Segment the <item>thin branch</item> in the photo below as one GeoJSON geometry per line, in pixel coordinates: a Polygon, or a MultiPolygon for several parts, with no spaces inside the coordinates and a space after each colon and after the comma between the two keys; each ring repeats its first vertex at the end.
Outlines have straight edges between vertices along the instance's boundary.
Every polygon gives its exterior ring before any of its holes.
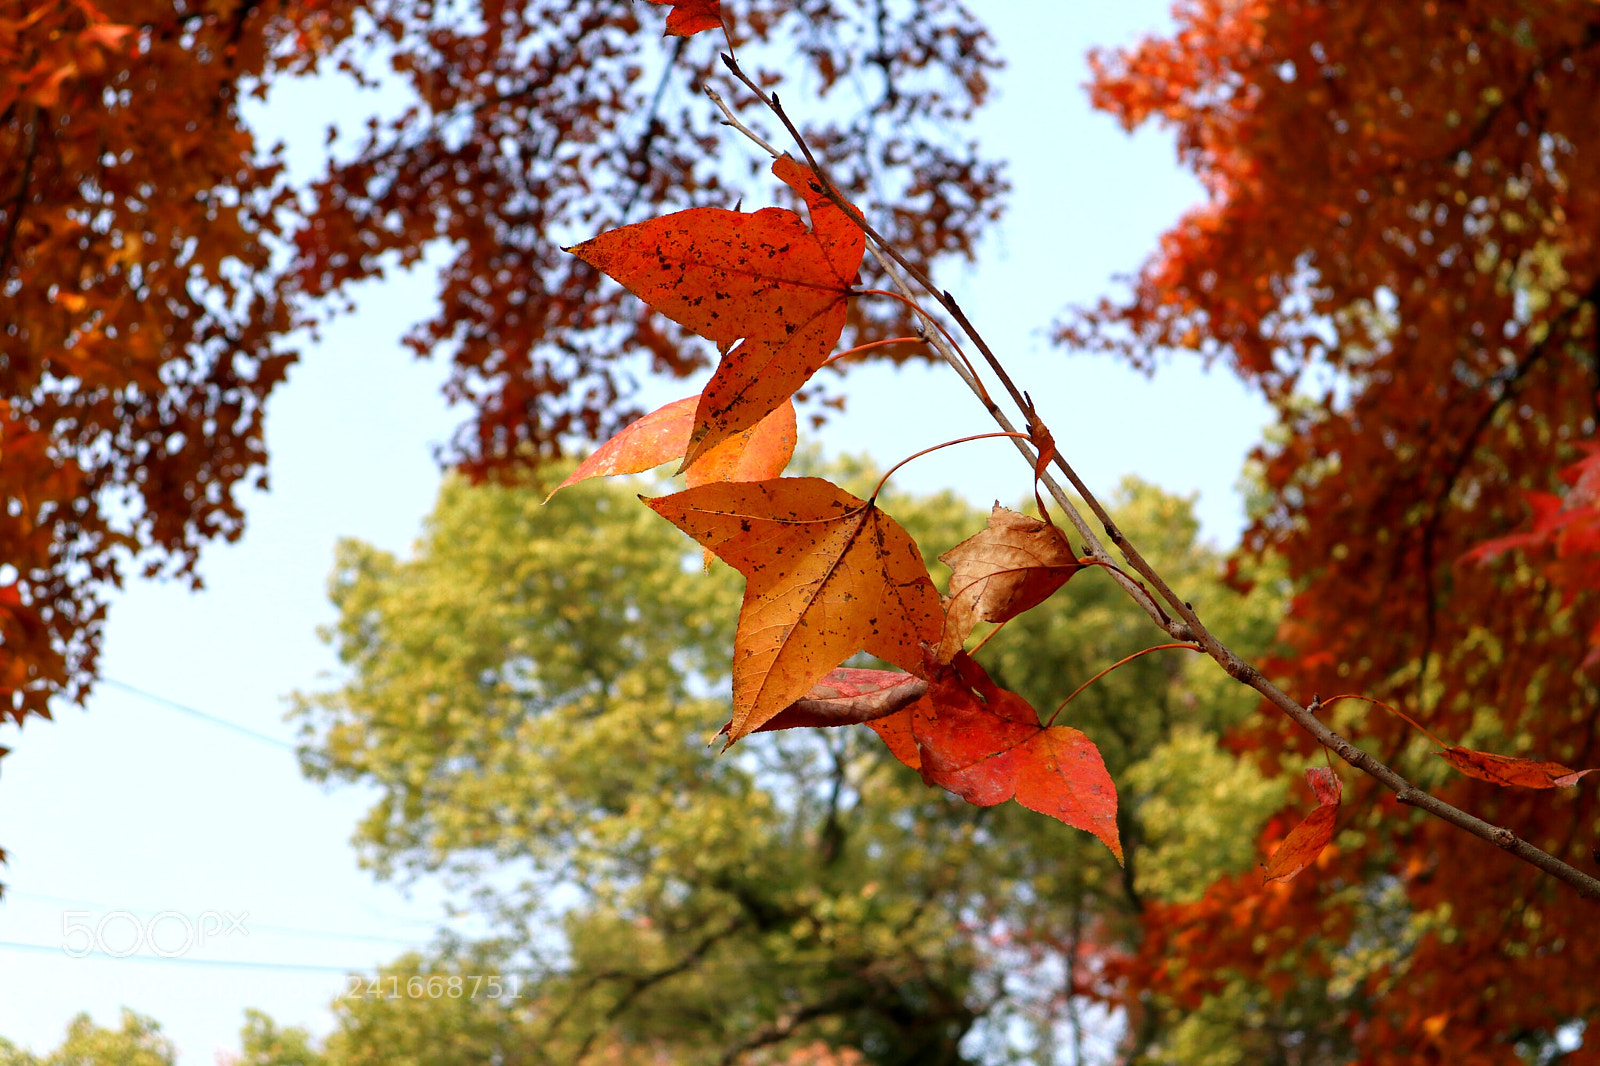
{"type": "Polygon", "coordinates": [[[1580,40],[1547,56],[1543,56],[1525,72],[1522,82],[1509,93],[1505,94],[1481,116],[1464,138],[1435,161],[1450,162],[1465,154],[1469,154],[1481,144],[1500,117],[1512,107],[1522,107],[1528,95],[1551,66],[1578,55],[1600,43],[1600,23],[1591,23],[1580,40]]]}
{"type": "MultiPolygon", "coordinates": [[[[1122,532],[1101,503],[1058,451],[1053,460],[1134,570],[1147,581],[1182,621],[1170,619],[1161,606],[1132,579],[1117,581],[1149,616],[1175,640],[1196,642],[1231,677],[1260,694],[1324,747],[1395,793],[1399,802],[1415,807],[1499,847],[1574,888],[1583,899],[1600,900],[1600,881],[1521,839],[1510,830],[1475,817],[1425,792],[1369,753],[1347,741],[1210,633],[1190,604],[1178,596],[1122,532]]],[[[955,319],[982,354],[1020,410],[1027,411],[1030,405],[952,296],[936,286],[890,245],[840,193],[775,95],[768,94],[746,76],[732,57],[723,55],[723,62],[774,114],[794,138],[825,195],[861,226],[875,255],[907,300],[915,300],[903,277],[888,264],[890,259],[913,278],[955,319]]],[[[950,343],[936,332],[928,337],[1003,430],[1014,434],[1020,432],[963,366],[950,343]]],[[[1110,562],[1106,549],[1067,495],[1052,478],[1041,479],[1085,541],[1086,555],[1110,562]]],[[[1021,439],[1013,442],[1033,468],[1034,449],[1021,439]]]]}
{"type": "Polygon", "coordinates": [[[842,997],[798,1009],[789,1013],[786,1017],[758,1029],[745,1039],[727,1050],[720,1061],[721,1066],[732,1066],[748,1053],[781,1041],[792,1035],[801,1025],[818,1018],[842,1012],[855,1004],[854,998],[842,997]]]}
{"type": "MultiPolygon", "coordinates": [[[[890,260],[916,281],[961,323],[966,319],[947,292],[939,288],[885,239],[839,191],[795,125],[789,119],[775,96],[770,96],[746,76],[733,58],[723,55],[723,62],[779,119],[790,132],[818,180],[823,193],[860,226],[869,239],[868,246],[877,261],[911,305],[932,321],[917,303],[903,275],[890,264],[890,260]]],[[[965,357],[938,332],[929,337],[929,343],[934,346],[975,394],[993,419],[1007,432],[1018,433],[1018,428],[992,400],[978,377],[965,366],[965,357]]],[[[1110,555],[1062,487],[1046,474],[1041,480],[1087,544],[1089,556],[1111,564],[1110,555]]],[[[1175,625],[1157,603],[1136,583],[1117,576],[1118,583],[1175,640],[1192,640],[1195,635],[1185,626],[1175,625]]],[[[1058,452],[1055,461],[1102,521],[1109,524],[1109,518],[1058,452]]],[[[968,322],[963,325],[993,367],[999,366],[997,360],[968,322]]],[[[1037,459],[1031,445],[1017,439],[1014,444],[1033,468],[1037,459]]],[[[1021,410],[1028,406],[1013,384],[1009,389],[1021,410]]],[[[1003,381],[1010,383],[1002,368],[998,368],[1003,381]]]]}
{"type": "Polygon", "coordinates": [[[2,285],[10,267],[15,238],[30,189],[33,170],[37,155],[40,125],[47,120],[47,113],[34,106],[29,124],[22,171],[16,192],[7,208],[7,226],[4,238],[0,242],[0,283],[2,285]]]}
{"type": "MultiPolygon", "coordinates": [[[[1600,281],[1588,293],[1548,322],[1546,335],[1532,347],[1521,361],[1491,378],[1491,384],[1497,383],[1502,387],[1478,418],[1452,461],[1443,484],[1432,500],[1428,519],[1423,528],[1421,549],[1425,612],[1422,650],[1416,680],[1418,709],[1427,710],[1423,700],[1424,686],[1437,629],[1435,554],[1438,536],[1449,497],[1476,451],[1480,438],[1488,429],[1497,413],[1516,395],[1518,387],[1557,341],[1557,328],[1569,325],[1571,318],[1586,306],[1593,306],[1600,312],[1600,281]]],[[[1600,322],[1596,323],[1597,344],[1600,344],[1600,322]]]]}
{"type": "Polygon", "coordinates": [[[659,113],[672,74],[689,38],[679,37],[668,57],[646,113],[644,133],[628,160],[629,169],[634,171],[634,186],[620,213],[619,225],[625,225],[632,209],[643,192],[649,173],[649,152],[662,128],[659,113]]]}
{"type": "MultiPolygon", "coordinates": [[[[737,919],[727,927],[704,938],[681,959],[669,966],[643,974],[630,974],[608,971],[593,976],[587,986],[590,990],[604,980],[627,980],[631,986],[607,1012],[606,1021],[614,1021],[643,993],[661,982],[686,971],[696,964],[718,943],[740,929],[744,922],[737,919]]],[[[580,1046],[574,1058],[574,1063],[581,1063],[588,1055],[602,1032],[597,1029],[591,1031],[580,1046]]]]}
{"type": "Polygon", "coordinates": [[[716,90],[708,85],[702,87],[705,93],[724,115],[724,124],[736,129],[747,138],[766,151],[771,158],[776,159],[783,154],[764,139],[754,132],[738,118],[716,90]]]}

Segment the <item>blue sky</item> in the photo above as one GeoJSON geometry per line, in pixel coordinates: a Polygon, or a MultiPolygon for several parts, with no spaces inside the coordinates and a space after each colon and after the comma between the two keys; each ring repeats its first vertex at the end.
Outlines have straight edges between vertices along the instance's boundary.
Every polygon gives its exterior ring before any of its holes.
{"type": "MultiPolygon", "coordinates": [[[[350,535],[402,552],[416,534],[440,481],[431,451],[461,419],[438,397],[443,367],[411,360],[397,338],[432,298],[428,266],[358,291],[358,312],[333,324],[273,400],[268,422],[272,491],[247,498],[249,529],[240,544],[208,547],[201,564],[205,590],[137,581],[111,607],[103,661],[106,679],[85,708],[59,706],[55,721],[0,727],[0,836],[12,859],[0,874],[9,889],[0,907],[0,1035],[40,1051],[53,1047],[77,1011],[111,1025],[124,1004],[156,1018],[177,1044],[183,1066],[205,1065],[236,1046],[245,1007],[324,1033],[346,969],[367,969],[428,938],[446,916],[439,887],[380,885],[358,867],[347,840],[371,797],[358,788],[322,789],[300,777],[283,717],[287,693],[317,687],[336,664],[314,631],[333,617],[323,592],[336,538],[350,535]],[[163,913],[156,940],[169,948],[205,919],[219,934],[175,962],[152,959],[147,948],[124,960],[67,957],[64,927],[99,926],[114,951],[163,913]],[[172,702],[235,725],[245,733],[171,707],[172,702]]],[[[1200,188],[1176,168],[1171,138],[1152,130],[1131,139],[1086,106],[1084,54],[1090,45],[1124,43],[1166,21],[1162,3],[1058,4],[1041,20],[1038,5],[988,5],[1008,68],[976,132],[1012,162],[1013,209],[975,268],[942,277],[1039,404],[1063,451],[1092,485],[1107,490],[1131,472],[1178,492],[1196,492],[1206,535],[1229,544],[1243,522],[1234,482],[1267,414],[1232,378],[1180,361],[1148,380],[1104,358],[1073,357],[1049,347],[1044,333],[1062,306],[1107,292],[1115,274],[1131,272],[1200,188]]],[[[850,408],[823,431],[827,451],[866,451],[885,464],[940,440],[989,429],[979,408],[945,371],[870,367],[847,378],[850,408]]],[[[895,475],[907,490],[956,489],[977,504],[1025,495],[1027,470],[1002,440],[946,450],[895,475]]],[[[317,145],[336,94],[315,84],[275,95],[261,119],[266,135],[317,145]]],[[[660,401],[689,393],[699,382],[661,385],[660,401]]]]}

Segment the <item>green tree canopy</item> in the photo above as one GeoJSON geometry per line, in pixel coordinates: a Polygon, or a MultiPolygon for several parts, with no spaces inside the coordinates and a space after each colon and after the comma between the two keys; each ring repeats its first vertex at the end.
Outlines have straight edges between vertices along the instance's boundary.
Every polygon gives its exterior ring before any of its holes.
{"type": "MultiPolygon", "coordinates": [[[[297,698],[307,735],[303,765],[313,777],[375,784],[380,795],[356,834],[362,859],[385,877],[440,873],[495,920],[498,938],[396,963],[396,975],[517,973],[521,999],[458,996],[343,999],[330,1055],[348,1060],[711,1063],[805,1054],[814,1045],[858,1051],[868,1062],[917,1064],[1050,1059],[1081,1030],[1081,1009],[1121,947],[1138,943],[1134,917],[1148,894],[1186,899],[1218,873],[1255,862],[1254,831],[1282,801],[1283,788],[1218,750],[1217,732],[1252,708],[1247,698],[1189,676],[1181,651],[1142,657],[1082,693],[1062,717],[1096,738],[1123,793],[1124,870],[1094,838],[1011,804],[982,810],[925,786],[864,727],[756,734],[721,756],[708,743],[728,716],[724,676],[740,585],[720,562],[704,573],[695,546],[630,497],[642,485],[584,484],[543,503],[541,486],[448,483],[409,560],[354,541],[341,544],[331,590],[340,618],[327,633],[349,674],[337,689],[297,698]]],[[[1015,621],[981,653],[995,677],[1046,712],[1094,672],[1143,646],[1146,625],[1102,573],[1088,571],[1042,608],[1015,621]]],[[[1233,642],[1259,646],[1270,632],[1268,592],[1243,601],[1223,589],[1187,502],[1132,481],[1122,491],[1118,519],[1169,568],[1205,596],[1233,642]]],[[[880,499],[932,558],[983,526],[983,515],[950,495],[913,498],[887,491],[880,499]]],[[[860,492],[877,474],[858,462],[830,474],[860,492]]]]}
{"type": "Polygon", "coordinates": [[[131,1010],[123,1009],[120,1027],[115,1029],[96,1026],[87,1013],[81,1013],[72,1020],[62,1044],[52,1052],[39,1057],[0,1037],[0,1066],[175,1066],[174,1044],[162,1034],[158,1023],[131,1010]]]}

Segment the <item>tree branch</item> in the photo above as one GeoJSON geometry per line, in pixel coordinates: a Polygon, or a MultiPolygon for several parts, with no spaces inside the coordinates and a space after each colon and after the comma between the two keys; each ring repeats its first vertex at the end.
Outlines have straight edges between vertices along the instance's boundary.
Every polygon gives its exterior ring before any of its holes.
{"type": "MultiPolygon", "coordinates": [[[[594,975],[586,987],[591,990],[603,980],[627,980],[631,986],[606,1013],[606,1022],[614,1021],[641,995],[650,988],[693,967],[718,943],[743,927],[743,920],[736,920],[725,928],[704,938],[681,959],[669,966],[642,974],[630,974],[613,971],[607,971],[594,975]]],[[[574,1058],[575,1063],[582,1063],[601,1034],[599,1028],[591,1031],[580,1046],[574,1058]]]]}
{"type": "MultiPolygon", "coordinates": [[[[1546,335],[1532,347],[1521,361],[1493,377],[1490,384],[1499,384],[1501,388],[1478,418],[1452,462],[1443,484],[1434,497],[1422,534],[1422,575],[1424,583],[1425,610],[1423,646],[1416,682],[1418,707],[1423,708],[1422,693],[1437,626],[1436,584],[1434,575],[1436,542],[1448,499],[1475,452],[1479,440],[1489,427],[1498,411],[1515,396],[1519,385],[1556,342],[1558,327],[1565,326],[1585,305],[1592,305],[1600,312],[1600,281],[1588,293],[1548,322],[1546,335]]],[[[1597,322],[1597,345],[1600,345],[1600,322],[1597,322]]]]}
{"type": "MultiPolygon", "coordinates": [[[[1178,620],[1170,618],[1157,600],[1125,574],[1118,582],[1155,623],[1175,639],[1197,642],[1228,675],[1261,695],[1319,743],[1396,794],[1401,803],[1414,806],[1504,850],[1574,888],[1585,899],[1600,901],[1600,881],[1521,839],[1511,831],[1478,818],[1422,790],[1369,753],[1342,738],[1315,716],[1320,705],[1315,696],[1310,708],[1299,703],[1210,633],[1190,604],[1179,597],[1123,533],[1101,503],[1058,450],[1053,460],[1131,567],[1172,609],[1178,620]]],[[[766,93],[744,73],[732,56],[722,55],[724,64],[778,119],[794,139],[818,181],[821,192],[861,226],[875,255],[907,298],[912,299],[903,277],[889,267],[891,259],[951,315],[984,357],[1021,413],[1033,408],[949,292],[938,288],[891,246],[841,194],[775,96],[766,93]]],[[[1104,546],[1068,496],[1052,478],[1040,478],[1085,541],[1086,555],[1111,564],[1104,546]]],[[[974,377],[958,367],[957,372],[1001,428],[1010,433],[1019,432],[974,377]]],[[[954,368],[962,361],[959,354],[937,329],[927,339],[954,368]]],[[[1012,441],[1033,467],[1034,450],[1022,440],[1012,441]]]]}
{"type": "Polygon", "coordinates": [[[37,155],[40,125],[47,120],[47,113],[35,106],[30,117],[22,170],[17,189],[7,208],[6,232],[0,243],[0,285],[3,285],[11,264],[15,239],[31,185],[31,178],[37,155]]]}
{"type": "Polygon", "coordinates": [[[830,1000],[797,1009],[781,1019],[758,1029],[744,1040],[728,1049],[720,1060],[720,1066],[731,1066],[748,1053],[781,1041],[792,1035],[799,1027],[807,1022],[846,1010],[855,1003],[851,997],[837,997],[830,1000]]]}

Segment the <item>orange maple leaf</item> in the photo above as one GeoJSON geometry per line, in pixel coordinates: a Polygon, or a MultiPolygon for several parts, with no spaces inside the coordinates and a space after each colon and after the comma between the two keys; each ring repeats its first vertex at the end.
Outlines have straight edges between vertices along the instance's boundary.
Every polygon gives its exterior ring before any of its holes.
{"type": "Polygon", "coordinates": [[[937,639],[942,614],[938,597],[913,538],[871,501],[863,501],[820,478],[783,478],[758,482],[709,484],[645,502],[747,577],[736,635],[732,669],[733,711],[728,744],[754,731],[796,700],[851,654],[862,649],[912,673],[922,673],[922,643],[937,639]]]}
{"type": "Polygon", "coordinates": [[[939,557],[952,568],[946,619],[938,651],[940,661],[949,662],[960,649],[978,620],[1001,623],[1038,605],[1060,588],[1080,567],[1064,535],[1054,526],[995,504],[985,529],[939,557]]]}
{"type": "Polygon", "coordinates": [[[658,311],[718,345],[726,352],[701,396],[684,462],[687,468],[718,443],[759,421],[792,395],[822,366],[841,334],[864,249],[862,229],[816,188],[810,170],[784,155],[773,164],[773,173],[805,197],[814,224],[809,228],[792,210],[769,208],[750,214],[718,208],[694,208],[607,232],[567,250],[612,277],[658,311]]]}
{"type": "Polygon", "coordinates": [[[1511,757],[1453,746],[1434,752],[1457,770],[1467,775],[1503,786],[1543,789],[1575,786],[1581,778],[1590,773],[1600,772],[1595,769],[1576,771],[1559,763],[1511,757]]]}
{"type": "Polygon", "coordinates": [[[916,737],[912,728],[912,716],[908,708],[886,716],[870,720],[866,723],[884,742],[896,759],[914,770],[921,771],[921,760],[916,737]]]}
{"type": "MultiPolygon", "coordinates": [[[[627,425],[584,460],[553,492],[590,478],[637,473],[683,457],[693,425],[698,396],[690,396],[667,404],[627,425]]],[[[723,481],[758,481],[779,477],[792,457],[797,440],[796,413],[791,399],[786,401],[755,425],[734,435],[703,455],[686,473],[689,487],[723,481]]]]}
{"type": "Polygon", "coordinates": [[[1287,882],[1313,862],[1331,840],[1342,795],[1342,782],[1329,767],[1318,767],[1305,770],[1307,779],[1318,799],[1320,805],[1288,834],[1271,856],[1265,870],[1265,881],[1287,882]]]}
{"type": "Polygon", "coordinates": [[[690,36],[703,30],[722,27],[720,0],[651,0],[652,3],[669,5],[673,8],[668,14],[664,36],[690,36]]]}
{"type": "Polygon", "coordinates": [[[901,761],[918,768],[927,784],[941,786],[977,806],[992,806],[1013,798],[1024,806],[1096,835],[1122,863],[1123,855],[1117,824],[1117,792],[1096,746],[1081,731],[1063,725],[1042,726],[1034,709],[1020,696],[996,686],[981,667],[964,652],[958,652],[949,668],[937,669],[925,696],[907,710],[869,723],[901,761]],[[907,733],[915,743],[914,753],[906,750],[907,733]]]}

